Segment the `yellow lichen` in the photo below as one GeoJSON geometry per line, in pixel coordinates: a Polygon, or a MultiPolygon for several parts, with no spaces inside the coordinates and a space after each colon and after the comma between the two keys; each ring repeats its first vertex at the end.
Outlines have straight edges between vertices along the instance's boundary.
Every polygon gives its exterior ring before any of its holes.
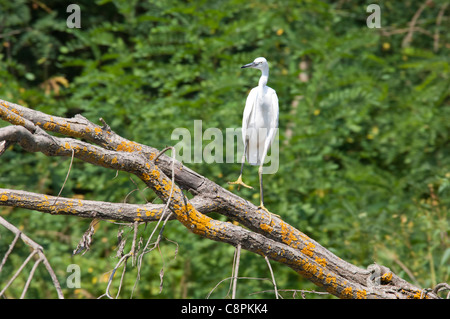
{"type": "Polygon", "coordinates": [[[314,276],[317,271],[317,266],[312,263],[307,262],[303,265],[304,271],[304,273],[303,273],[306,278],[310,278],[314,276]]]}
{"type": "Polygon", "coordinates": [[[356,298],[359,299],[366,299],[367,297],[367,292],[364,290],[357,290],[356,293],[356,298]]]}
{"type": "Polygon", "coordinates": [[[335,277],[331,275],[329,273],[326,277],[325,281],[326,283],[331,285],[334,288],[338,287],[337,286],[336,277],[335,277]]]}
{"type": "Polygon", "coordinates": [[[328,266],[327,265],[327,263],[326,259],[322,258],[320,258],[316,257],[315,260],[317,263],[324,267],[328,266]]]}
{"type": "MultiPolygon", "coordinates": [[[[65,135],[69,135],[80,136],[80,133],[74,130],[72,130],[69,123],[61,124],[59,124],[59,129],[60,133],[64,134],[65,135]]],[[[39,125],[38,123],[37,125],[39,125]]]]}
{"type": "Polygon", "coordinates": [[[416,291],[416,293],[411,297],[414,299],[421,299],[422,297],[422,292],[420,291],[416,291]]]}
{"type": "Polygon", "coordinates": [[[315,246],[314,244],[310,242],[310,243],[306,244],[308,245],[302,249],[301,252],[306,255],[310,257],[313,257],[314,253],[315,246]]]}
{"type": "Polygon", "coordinates": [[[348,287],[344,289],[343,290],[341,293],[341,298],[344,299],[351,299],[353,296],[352,292],[352,288],[350,287],[348,287]]]}
{"type": "MultiPolygon", "coordinates": [[[[47,122],[43,124],[43,129],[49,131],[53,131],[56,125],[54,123],[50,122],[47,122]]],[[[52,119],[51,120],[52,122],[52,119]]]]}
{"type": "Polygon", "coordinates": [[[270,226],[270,225],[262,223],[260,226],[261,229],[267,232],[271,232],[273,229],[274,228],[270,226]]]}
{"type": "Polygon", "coordinates": [[[151,171],[151,174],[154,178],[159,179],[160,177],[160,172],[158,170],[154,169],[151,171]]]}
{"type": "Polygon", "coordinates": [[[387,283],[391,282],[393,275],[391,272],[390,272],[383,274],[381,277],[381,281],[383,284],[387,284],[387,283]]]}
{"type": "Polygon", "coordinates": [[[294,248],[297,248],[298,246],[298,239],[294,235],[286,223],[281,223],[281,233],[283,242],[290,246],[294,248]],[[293,243],[294,241],[294,245],[293,243]]]}
{"type": "Polygon", "coordinates": [[[124,141],[118,145],[116,149],[117,149],[117,151],[133,152],[142,150],[142,147],[137,144],[137,143],[130,141],[128,142],[124,141]]]}
{"type": "Polygon", "coordinates": [[[323,268],[319,268],[319,273],[316,275],[319,280],[322,280],[324,277],[323,268]]]}

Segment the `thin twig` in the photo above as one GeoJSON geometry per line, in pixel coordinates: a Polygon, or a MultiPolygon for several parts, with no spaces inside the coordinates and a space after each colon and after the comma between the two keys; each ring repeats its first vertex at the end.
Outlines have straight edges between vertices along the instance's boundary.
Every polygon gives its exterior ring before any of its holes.
{"type": "Polygon", "coordinates": [[[404,264],[403,264],[395,255],[391,257],[393,257],[393,261],[399,265],[402,269],[410,278],[414,283],[415,285],[419,286],[419,283],[414,275],[410,269],[404,264]]]}
{"type": "Polygon", "coordinates": [[[14,281],[19,275],[26,265],[37,252],[37,250],[33,250],[22,264],[13,276],[8,282],[0,293],[0,297],[3,296],[3,295],[6,290],[14,281]]]}
{"type": "Polygon", "coordinates": [[[137,236],[138,228],[138,222],[135,222],[133,226],[134,233],[133,237],[132,246],[130,252],[121,257],[121,258],[114,268],[111,272],[111,274],[109,277],[108,282],[105,293],[98,297],[98,299],[103,298],[101,297],[106,296],[110,299],[113,299],[109,291],[110,291],[110,287],[111,285],[116,272],[121,265],[124,264],[124,266],[118,288],[118,291],[116,295],[116,299],[117,299],[120,293],[121,288],[126,270],[126,266],[128,258],[133,257],[135,254],[135,245],[137,236]]]}
{"type": "Polygon", "coordinates": [[[419,8],[414,15],[410,23],[409,28],[408,34],[405,36],[402,42],[402,46],[403,48],[408,46],[412,40],[414,29],[418,19],[425,8],[427,6],[431,4],[432,2],[432,0],[426,0],[419,8]]]}
{"type": "MultiPolygon", "coordinates": [[[[171,240],[165,237],[164,238],[164,239],[176,245],[175,251],[173,259],[174,261],[176,258],[178,253],[179,245],[176,241],[171,240]]],[[[166,220],[167,222],[167,219],[166,220]]]]}
{"type": "Polygon", "coordinates": [[[8,250],[5,255],[0,266],[0,272],[1,272],[4,265],[9,255],[12,251],[19,238],[20,238],[21,232],[18,232],[15,236],[15,237],[11,243],[8,250]]]}
{"type": "MultiPolygon", "coordinates": [[[[305,299],[304,293],[308,293],[322,295],[329,295],[329,293],[327,292],[320,292],[312,290],[311,291],[307,290],[288,289],[281,289],[277,291],[280,292],[294,292],[293,296],[295,299],[296,293],[300,292],[303,299],[305,299]]],[[[272,293],[275,291],[273,290],[265,290],[263,291],[259,291],[251,293],[250,295],[253,295],[261,293],[272,293]]]]}
{"type": "Polygon", "coordinates": [[[449,292],[446,297],[448,299],[450,299],[450,285],[446,283],[440,283],[436,285],[432,291],[433,293],[437,295],[440,291],[448,290],[449,292]]]}
{"type": "Polygon", "coordinates": [[[31,270],[25,285],[21,295],[20,298],[20,299],[24,299],[26,293],[36,270],[38,266],[43,260],[42,258],[39,258],[34,264],[31,270]]]}
{"type": "MultiPolygon", "coordinates": [[[[134,266],[136,254],[136,243],[137,239],[138,227],[139,224],[136,220],[133,225],[133,235],[132,246],[130,252],[130,254],[132,258],[132,265],[134,266]]],[[[116,300],[118,298],[120,293],[123,282],[125,276],[127,264],[127,259],[124,264],[124,266],[119,284],[118,289],[116,296],[116,300]]]]}
{"type": "Polygon", "coordinates": [[[269,268],[271,274],[273,286],[274,286],[275,296],[277,300],[279,295],[278,293],[277,288],[277,287],[275,279],[270,262],[267,256],[264,257],[269,268]]]}
{"type": "Polygon", "coordinates": [[[32,257],[37,253],[42,260],[47,270],[51,277],[54,286],[57,292],[58,298],[63,299],[64,297],[61,287],[55,273],[54,272],[44,253],[43,252],[43,248],[26,235],[16,227],[5,220],[4,218],[0,217],[0,224],[22,239],[22,241],[33,249],[32,253],[28,257],[8,283],[0,293],[0,296],[2,296],[6,290],[17,277],[21,271],[32,257]]]}
{"type": "Polygon", "coordinates": [[[419,27],[416,27],[412,28],[408,28],[392,29],[386,28],[386,30],[384,29],[380,29],[381,34],[384,36],[391,36],[391,35],[407,33],[412,31],[413,32],[418,32],[426,35],[430,37],[433,37],[433,34],[429,31],[423,28],[419,27]]]}
{"type": "Polygon", "coordinates": [[[111,272],[111,274],[109,277],[108,282],[105,293],[98,297],[98,299],[100,299],[104,296],[108,297],[110,299],[114,299],[110,294],[109,290],[116,272],[119,267],[123,264],[121,263],[125,262],[126,265],[126,260],[132,255],[129,253],[125,254],[127,255],[122,256],[122,257],[111,272]]]}
{"type": "MultiPolygon", "coordinates": [[[[173,146],[169,146],[165,148],[157,154],[157,155],[154,159],[153,161],[156,162],[162,154],[164,154],[167,150],[172,149],[172,152],[174,153],[174,148],[173,146]]],[[[174,159],[174,154],[173,155],[172,153],[172,155],[174,159]]]]}
{"type": "MultiPolygon", "coordinates": [[[[206,299],[210,299],[209,298],[216,288],[222,283],[227,280],[234,280],[235,277],[232,276],[230,277],[225,278],[218,282],[208,294],[206,297],[206,299]]],[[[266,281],[264,280],[270,281],[272,281],[268,278],[248,277],[236,277],[237,279],[242,280],[259,280],[266,281]]]]}
{"type": "Polygon", "coordinates": [[[74,149],[72,149],[72,153],[71,160],[68,171],[66,175],[66,177],[62,186],[53,204],[54,205],[56,205],[56,203],[63,190],[68,179],[69,175],[71,171],[72,166],[74,157],[74,149]]]}
{"type": "Polygon", "coordinates": [[[241,244],[239,243],[236,248],[235,259],[235,266],[233,272],[233,280],[232,299],[235,299],[236,295],[236,290],[238,273],[240,261],[241,244]]]}
{"type": "Polygon", "coordinates": [[[448,5],[448,3],[444,3],[446,4],[443,4],[439,12],[438,13],[436,21],[436,27],[434,37],[433,48],[435,52],[437,52],[439,48],[439,40],[440,36],[439,32],[439,28],[442,22],[442,19],[445,11],[448,5]]]}
{"type": "Polygon", "coordinates": [[[127,261],[125,261],[124,266],[122,272],[121,278],[119,284],[117,293],[115,299],[119,299],[117,298],[119,297],[122,285],[125,275],[127,266],[127,261]]]}
{"type": "MultiPolygon", "coordinates": [[[[231,278],[232,278],[236,277],[234,273],[235,271],[235,267],[237,259],[236,257],[237,253],[237,249],[235,249],[234,252],[233,258],[232,269],[231,278]]],[[[227,293],[225,297],[225,298],[229,296],[230,292],[232,291],[233,285],[234,280],[231,280],[230,283],[227,293]]]]}
{"type": "Polygon", "coordinates": [[[132,194],[133,192],[138,191],[146,203],[148,203],[148,201],[143,192],[144,190],[148,188],[147,186],[142,190],[141,191],[138,185],[133,179],[130,175],[129,178],[131,181],[136,187],[137,188],[133,190],[128,193],[125,198],[123,202],[126,203],[128,196],[132,194]]]}

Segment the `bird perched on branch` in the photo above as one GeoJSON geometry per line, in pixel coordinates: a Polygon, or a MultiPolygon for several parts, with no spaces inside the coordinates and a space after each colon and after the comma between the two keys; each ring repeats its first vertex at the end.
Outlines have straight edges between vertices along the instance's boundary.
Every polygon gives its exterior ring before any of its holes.
{"type": "Polygon", "coordinates": [[[243,68],[252,68],[261,70],[261,76],[257,87],[253,88],[248,95],[243,115],[242,126],[242,135],[244,146],[244,154],[242,160],[240,175],[235,182],[229,182],[229,184],[237,184],[239,188],[241,186],[252,189],[253,188],[242,181],[243,166],[246,158],[250,165],[260,165],[258,170],[260,186],[260,204],[259,208],[269,213],[271,221],[272,215],[264,206],[263,187],[263,181],[262,176],[264,160],[271,145],[274,139],[278,126],[279,111],[277,94],[273,89],[267,86],[269,74],[269,68],[267,60],[263,57],[258,57],[253,62],[240,67],[243,68]]]}

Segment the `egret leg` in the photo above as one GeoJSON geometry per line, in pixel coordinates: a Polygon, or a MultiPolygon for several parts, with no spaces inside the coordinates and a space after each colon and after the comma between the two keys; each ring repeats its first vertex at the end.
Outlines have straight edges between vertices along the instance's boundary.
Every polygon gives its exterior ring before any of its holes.
{"type": "Polygon", "coordinates": [[[237,184],[238,186],[238,191],[240,188],[240,186],[243,186],[250,189],[252,189],[254,188],[246,184],[242,181],[243,168],[245,163],[245,154],[247,150],[248,144],[249,143],[247,143],[244,154],[242,158],[242,162],[241,167],[240,174],[238,178],[235,182],[228,182],[228,184],[237,184]]]}
{"type": "Polygon", "coordinates": [[[243,160],[241,167],[240,175],[239,176],[237,180],[233,182],[228,182],[228,184],[237,184],[238,186],[238,191],[240,188],[240,186],[247,187],[245,188],[253,189],[253,187],[246,184],[242,181],[242,177],[244,162],[243,160]]]}
{"type": "Polygon", "coordinates": [[[262,169],[263,168],[262,165],[264,164],[261,164],[258,170],[260,185],[260,206],[258,206],[258,209],[262,209],[263,210],[269,214],[269,224],[271,223],[272,219],[272,215],[273,215],[280,218],[280,216],[276,214],[271,213],[264,205],[263,188],[262,169]]]}

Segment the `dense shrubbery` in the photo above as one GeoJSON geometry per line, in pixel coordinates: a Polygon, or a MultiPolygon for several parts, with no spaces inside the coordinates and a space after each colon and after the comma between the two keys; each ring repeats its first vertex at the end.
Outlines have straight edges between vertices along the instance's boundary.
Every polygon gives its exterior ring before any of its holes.
{"type": "MultiPolygon", "coordinates": [[[[450,158],[449,55],[448,10],[437,20],[445,1],[434,1],[421,12],[410,45],[403,44],[411,19],[422,3],[385,1],[381,5],[382,29],[369,29],[366,25],[366,4],[357,2],[285,1],[206,1],[191,3],[176,1],[77,1],[81,8],[81,29],[68,29],[66,7],[59,1],[2,1],[0,8],[0,98],[56,115],[69,116],[79,113],[95,122],[100,116],[118,133],[129,139],[159,148],[176,143],[169,138],[176,127],[192,129],[195,118],[203,120],[203,129],[214,127],[222,129],[240,126],[247,91],[257,84],[258,72],[242,72],[238,67],[264,55],[271,65],[269,85],[277,91],[280,102],[280,168],[276,174],[265,177],[265,201],[267,207],[341,257],[363,267],[375,261],[386,265],[411,282],[427,288],[449,279],[449,206],[450,158]]],[[[160,253],[146,255],[135,297],[181,298],[186,297],[203,298],[222,279],[231,275],[233,247],[198,238],[173,221],[164,231],[166,237],[177,242],[179,247],[168,241],[162,243],[160,253]],[[165,269],[163,293],[159,294],[160,267],[165,269]]],[[[104,292],[106,274],[116,262],[114,251],[118,226],[104,222],[95,236],[92,250],[84,256],[71,257],[71,252],[89,222],[72,217],[52,216],[16,209],[0,208],[1,215],[25,231],[43,246],[64,287],[67,264],[78,263],[82,272],[82,289],[64,289],[67,297],[96,297],[104,292]]],[[[25,153],[17,146],[0,157],[0,186],[57,195],[66,176],[69,160],[25,153]]],[[[154,196],[134,177],[75,161],[62,195],[98,200],[139,202],[155,200],[154,196]]],[[[186,164],[221,185],[237,177],[240,164],[186,164]]],[[[279,289],[310,289],[314,286],[290,270],[273,265],[279,289]]],[[[259,256],[243,253],[240,276],[269,277],[267,266],[259,256]]],[[[268,281],[248,280],[238,288],[238,296],[272,288],[268,281]]],[[[49,282],[34,280],[28,297],[52,297],[49,282]]],[[[2,283],[22,261],[19,250],[0,275],[2,283]]],[[[257,185],[257,168],[246,166],[243,178],[251,185],[257,185]]],[[[0,256],[6,250],[12,235],[1,229],[0,256]]],[[[124,292],[129,293],[134,283],[136,273],[129,269],[124,292]]],[[[257,204],[257,191],[241,190],[239,194],[257,204]]],[[[224,297],[229,284],[222,284],[211,297],[224,297]]],[[[153,226],[141,227],[141,234],[146,238],[153,226]]],[[[21,295],[10,288],[11,298],[21,295]]],[[[268,297],[272,294],[258,294],[251,297],[268,297]]]]}

